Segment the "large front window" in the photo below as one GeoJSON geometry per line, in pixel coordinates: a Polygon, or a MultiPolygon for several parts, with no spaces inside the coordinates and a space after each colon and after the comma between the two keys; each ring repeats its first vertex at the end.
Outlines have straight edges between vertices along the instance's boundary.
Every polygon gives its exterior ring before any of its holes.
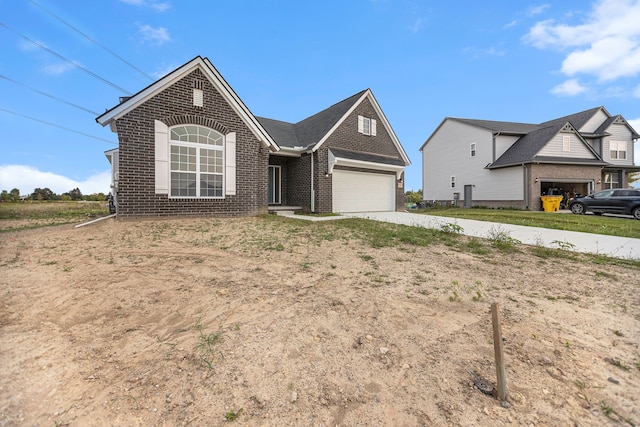
{"type": "Polygon", "coordinates": [[[175,197],[223,198],[224,156],[224,139],[223,135],[212,129],[194,125],[182,125],[170,129],[170,169],[171,173],[170,188],[170,196],[175,197]]]}

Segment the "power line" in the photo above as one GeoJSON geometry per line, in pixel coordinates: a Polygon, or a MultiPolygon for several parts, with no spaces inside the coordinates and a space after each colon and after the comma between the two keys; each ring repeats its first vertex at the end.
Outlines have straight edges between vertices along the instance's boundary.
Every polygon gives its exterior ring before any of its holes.
{"type": "Polygon", "coordinates": [[[100,113],[95,112],[81,106],[59,98],[55,96],[33,88],[14,80],[1,74],[0,73],[0,78],[6,80],[35,92],[53,99],[89,113],[98,116],[100,113]]]}
{"type": "Polygon", "coordinates": [[[1,111],[25,118],[51,126],[68,131],[74,133],[78,134],[94,139],[106,142],[111,144],[118,145],[118,143],[99,137],[94,136],[86,133],[69,128],[58,125],[54,123],[49,122],[33,117],[29,116],[10,110],[0,107],[0,111],[1,111]]]}
{"type": "Polygon", "coordinates": [[[128,95],[131,95],[131,93],[125,89],[101,77],[82,66],[55,52],[40,43],[33,40],[1,22],[0,21],[0,25],[11,31],[40,48],[61,59],[76,67],[94,77],[102,81],[112,87],[128,95]]]}
{"type": "Polygon", "coordinates": [[[115,57],[130,67],[150,80],[154,81],[155,79],[128,61],[110,49],[77,28],[41,5],[34,0],[30,0],[30,2],[39,8],[43,10],[59,21],[79,34],[91,42],[95,44],[115,57]]]}

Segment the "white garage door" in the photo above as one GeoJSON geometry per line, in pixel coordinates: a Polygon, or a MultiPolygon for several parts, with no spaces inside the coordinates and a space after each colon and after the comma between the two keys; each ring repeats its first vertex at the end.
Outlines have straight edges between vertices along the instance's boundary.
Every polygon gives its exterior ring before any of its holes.
{"type": "Polygon", "coordinates": [[[333,207],[332,211],[336,213],[345,212],[388,211],[395,211],[395,174],[391,175],[357,172],[338,170],[334,170],[332,174],[332,189],[333,207]]]}

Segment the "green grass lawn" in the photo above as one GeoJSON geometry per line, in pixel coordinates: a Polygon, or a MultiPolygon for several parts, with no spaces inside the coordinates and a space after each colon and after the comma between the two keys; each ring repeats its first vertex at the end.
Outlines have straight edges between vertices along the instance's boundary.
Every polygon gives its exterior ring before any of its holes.
{"type": "Polygon", "coordinates": [[[447,217],[468,219],[518,225],[600,234],[636,238],[640,238],[640,222],[630,217],[626,218],[606,216],[586,215],[576,215],[568,213],[548,212],[539,212],[511,210],[473,208],[469,209],[457,208],[439,208],[416,209],[411,213],[415,213],[447,217]]]}
{"type": "Polygon", "coordinates": [[[5,203],[0,203],[0,220],[7,219],[35,219],[58,218],[82,218],[91,215],[103,215],[108,214],[108,202],[104,201],[100,202],[92,201],[23,201],[25,202],[5,203]]]}

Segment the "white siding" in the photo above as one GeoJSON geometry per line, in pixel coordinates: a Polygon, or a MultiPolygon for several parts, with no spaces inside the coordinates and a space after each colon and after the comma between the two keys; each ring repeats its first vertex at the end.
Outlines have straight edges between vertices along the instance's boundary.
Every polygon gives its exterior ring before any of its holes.
{"type": "Polygon", "coordinates": [[[634,156],[632,151],[634,147],[629,128],[625,125],[621,124],[612,124],[606,131],[612,135],[604,138],[603,149],[603,156],[604,160],[616,165],[633,165],[634,156]],[[610,141],[625,141],[627,144],[627,152],[626,159],[610,159],[610,141]]]}
{"type": "MultiPolygon", "coordinates": [[[[473,192],[473,200],[519,200],[523,198],[523,175],[521,166],[506,169],[490,171],[484,167],[493,161],[493,136],[491,131],[452,120],[446,120],[432,136],[422,151],[423,175],[423,194],[425,200],[453,200],[453,193],[459,193],[462,200],[465,185],[474,185],[473,192]],[[476,142],[476,157],[470,159],[469,152],[469,144],[476,142]],[[456,188],[451,188],[451,176],[456,176],[456,188]]],[[[510,140],[501,138],[500,147],[504,150],[510,140]]]]}
{"type": "Polygon", "coordinates": [[[580,159],[595,159],[596,157],[578,137],[575,133],[560,132],[553,137],[537,154],[538,156],[551,157],[582,158],[580,159]],[[563,146],[563,136],[571,136],[570,151],[564,151],[563,146]]]}
{"type": "Polygon", "coordinates": [[[504,154],[508,148],[510,148],[521,136],[515,136],[497,135],[495,143],[495,152],[496,150],[494,161],[504,154]]]}
{"type": "Polygon", "coordinates": [[[580,132],[587,133],[592,133],[596,131],[601,124],[609,118],[601,108],[596,114],[579,129],[580,132]]]}

